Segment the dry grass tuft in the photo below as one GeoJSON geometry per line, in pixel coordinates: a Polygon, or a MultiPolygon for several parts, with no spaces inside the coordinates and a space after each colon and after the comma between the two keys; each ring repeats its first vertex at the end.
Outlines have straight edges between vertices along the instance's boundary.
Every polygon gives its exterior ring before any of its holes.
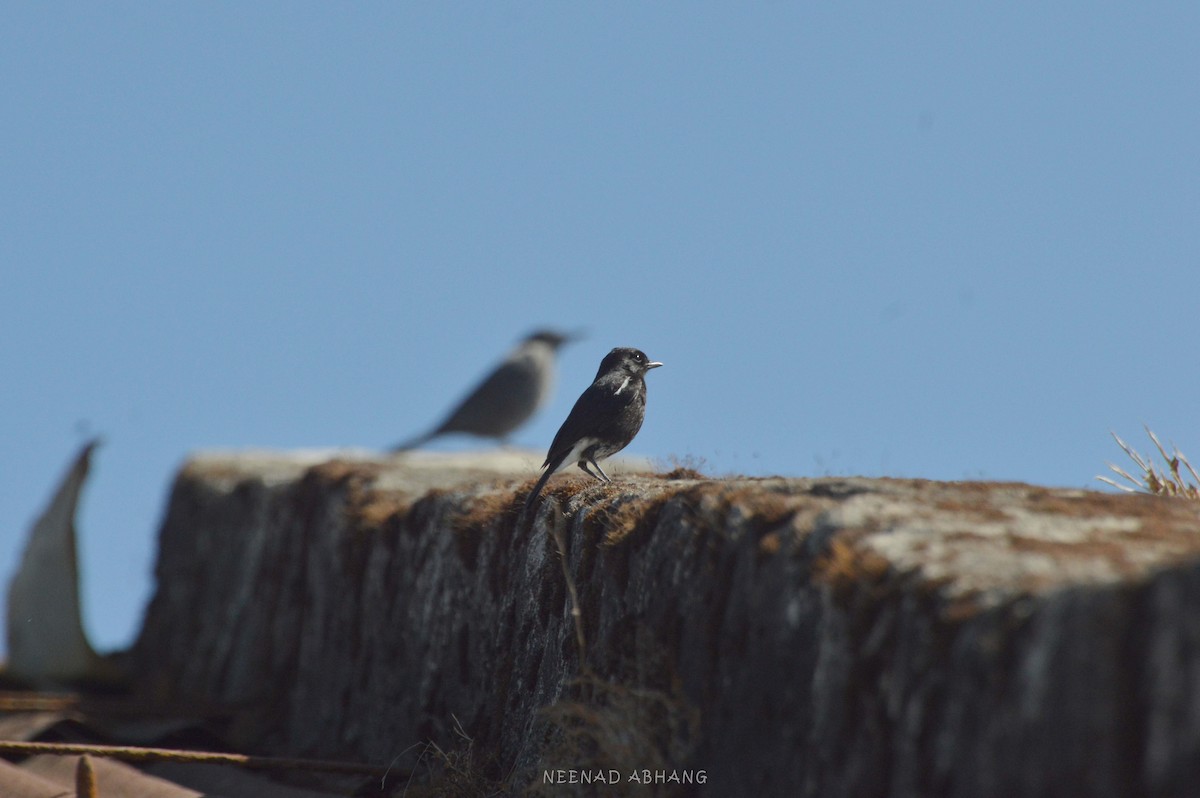
{"type": "Polygon", "coordinates": [[[502,786],[486,776],[473,750],[473,740],[463,729],[457,718],[451,715],[454,722],[454,731],[459,739],[458,744],[449,750],[445,750],[432,740],[421,745],[416,765],[404,782],[392,781],[385,777],[382,789],[387,790],[389,795],[403,795],[409,798],[482,798],[503,794],[502,786]],[[421,783],[413,783],[420,770],[426,771],[421,783]]]}
{"type": "Polygon", "coordinates": [[[672,455],[664,460],[656,460],[655,469],[659,474],[660,478],[668,480],[678,480],[707,479],[703,472],[708,466],[706,458],[690,454],[682,456],[672,455]]]}
{"type": "Polygon", "coordinates": [[[1141,474],[1136,477],[1113,463],[1108,463],[1110,469],[1128,485],[1103,476],[1096,476],[1098,480],[1118,489],[1130,493],[1144,492],[1153,495],[1200,499],[1200,476],[1180,450],[1172,444],[1172,450],[1170,454],[1151,430],[1144,427],[1166,465],[1166,471],[1159,471],[1150,460],[1141,455],[1115,434],[1111,433],[1116,442],[1136,465],[1141,474]],[[1190,475],[1190,480],[1184,475],[1183,471],[1190,475]]]}
{"type": "MultiPolygon", "coordinates": [[[[537,772],[539,777],[543,769],[569,768],[596,772],[614,769],[626,775],[632,769],[670,770],[683,767],[694,748],[699,734],[699,713],[687,703],[677,683],[670,692],[609,682],[586,675],[572,683],[575,699],[563,699],[541,710],[541,717],[546,722],[547,746],[542,752],[537,772]]],[[[526,795],[561,795],[561,788],[541,784],[538,777],[526,795]]],[[[629,785],[608,786],[614,795],[628,794],[629,785]]]]}
{"type": "Polygon", "coordinates": [[[708,478],[699,471],[693,468],[679,466],[666,473],[659,475],[658,478],[667,481],[696,480],[703,480],[708,478]]]}

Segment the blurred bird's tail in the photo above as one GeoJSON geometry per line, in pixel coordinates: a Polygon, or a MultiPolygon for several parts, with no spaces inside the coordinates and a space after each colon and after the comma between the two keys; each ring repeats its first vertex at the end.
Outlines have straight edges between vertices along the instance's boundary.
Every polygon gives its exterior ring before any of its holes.
{"type": "Polygon", "coordinates": [[[393,454],[400,453],[419,448],[429,442],[439,434],[437,429],[420,435],[389,447],[388,451],[393,454]]]}

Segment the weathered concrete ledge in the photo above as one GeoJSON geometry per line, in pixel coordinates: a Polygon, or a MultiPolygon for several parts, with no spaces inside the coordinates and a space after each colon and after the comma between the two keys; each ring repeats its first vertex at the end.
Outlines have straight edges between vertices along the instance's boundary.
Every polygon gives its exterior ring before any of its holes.
{"type": "Polygon", "coordinates": [[[456,457],[374,460],[230,455],[195,458],[177,477],[161,536],[157,589],[133,657],[137,680],[161,697],[237,707],[241,741],[272,752],[357,758],[409,767],[442,764],[442,779],[469,779],[547,794],[593,793],[595,789],[545,784],[545,771],[615,771],[623,781],[611,793],[652,794],[628,779],[642,770],[705,783],[660,785],[656,792],[711,795],[1080,796],[1184,795],[1200,784],[1200,507],[1184,501],[1007,484],[865,479],[702,479],[688,473],[620,479],[608,487],[562,476],[551,482],[532,526],[517,519],[533,469],[456,457]],[[552,528],[565,532],[587,642],[582,664],[552,528]]]}

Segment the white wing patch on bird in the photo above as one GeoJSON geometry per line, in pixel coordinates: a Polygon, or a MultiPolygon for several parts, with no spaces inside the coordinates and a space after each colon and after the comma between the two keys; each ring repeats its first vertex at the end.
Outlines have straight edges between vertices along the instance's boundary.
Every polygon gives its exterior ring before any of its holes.
{"type": "Polygon", "coordinates": [[[631,378],[627,376],[622,383],[620,387],[616,390],[616,395],[619,395],[623,390],[629,383],[631,378]]]}

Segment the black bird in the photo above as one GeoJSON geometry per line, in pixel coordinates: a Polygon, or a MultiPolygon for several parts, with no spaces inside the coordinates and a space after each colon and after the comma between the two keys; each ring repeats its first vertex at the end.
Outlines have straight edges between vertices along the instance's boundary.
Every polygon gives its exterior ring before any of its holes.
{"type": "Polygon", "coordinates": [[[527,511],[532,507],[550,476],[575,462],[584,472],[604,482],[611,481],[601,468],[598,461],[618,452],[630,443],[641,428],[644,418],[646,398],[645,374],[651,369],[663,366],[661,362],[649,361],[645,353],[633,348],[614,348],[603,359],[593,383],[580,396],[554,438],[543,466],[544,471],[527,499],[525,507],[527,511]]]}
{"type": "Polygon", "coordinates": [[[531,417],[548,399],[553,389],[556,353],[560,346],[579,337],[542,329],[528,336],[469,394],[459,403],[439,425],[427,432],[391,448],[391,452],[402,452],[419,447],[439,436],[451,433],[466,433],[482,437],[504,440],[531,417]]]}

